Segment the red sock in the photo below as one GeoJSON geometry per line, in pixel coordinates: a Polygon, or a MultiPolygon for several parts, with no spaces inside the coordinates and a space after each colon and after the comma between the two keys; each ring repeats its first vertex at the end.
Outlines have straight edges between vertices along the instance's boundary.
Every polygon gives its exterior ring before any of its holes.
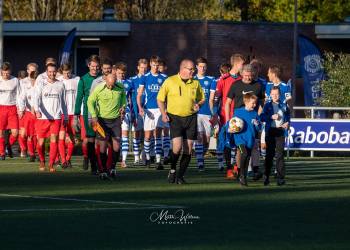
{"type": "Polygon", "coordinates": [[[113,150],[112,146],[108,146],[108,156],[106,166],[107,164],[107,169],[110,170],[111,168],[111,167],[113,160],[113,150]]]}
{"type": "Polygon", "coordinates": [[[71,158],[74,150],[74,144],[73,142],[69,142],[67,145],[67,153],[66,160],[69,161],[70,161],[71,158]]]}
{"type": "Polygon", "coordinates": [[[50,142],[50,152],[49,156],[50,160],[49,163],[51,165],[53,165],[58,154],[57,153],[57,142],[50,142]]]}
{"type": "Polygon", "coordinates": [[[18,137],[15,137],[11,134],[10,133],[9,140],[9,145],[11,146],[16,142],[17,138],[18,137]]]}
{"type": "MultiPolygon", "coordinates": [[[[37,137],[35,134],[32,138],[34,150],[35,149],[37,148],[37,137]]],[[[35,152],[34,151],[34,153],[35,153],[35,152]]]]}
{"type": "Polygon", "coordinates": [[[0,137],[0,154],[1,156],[5,155],[5,141],[4,137],[0,137]]]}
{"type": "Polygon", "coordinates": [[[99,172],[103,172],[102,164],[100,156],[100,145],[97,143],[95,146],[95,152],[98,166],[99,170],[99,172]]]}
{"type": "Polygon", "coordinates": [[[82,151],[84,158],[88,158],[88,152],[87,145],[83,143],[82,144],[82,151]]]}
{"type": "Polygon", "coordinates": [[[66,161],[66,153],[65,144],[65,140],[63,139],[64,140],[59,140],[58,144],[59,154],[61,159],[61,163],[65,163],[66,161]]]}
{"type": "Polygon", "coordinates": [[[18,140],[20,146],[21,152],[26,152],[27,150],[27,138],[25,137],[20,136],[19,135],[18,140]]]}
{"type": "Polygon", "coordinates": [[[45,149],[43,145],[41,145],[38,143],[36,148],[39,155],[39,158],[41,162],[45,162],[45,149]]]}
{"type": "Polygon", "coordinates": [[[33,137],[31,140],[27,140],[28,151],[30,156],[34,156],[34,144],[33,137]]]}

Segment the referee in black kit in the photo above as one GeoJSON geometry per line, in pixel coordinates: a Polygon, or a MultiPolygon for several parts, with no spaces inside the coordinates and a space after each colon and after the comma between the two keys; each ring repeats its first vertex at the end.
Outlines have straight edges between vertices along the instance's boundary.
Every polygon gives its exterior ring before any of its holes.
{"type": "Polygon", "coordinates": [[[197,138],[197,113],[200,106],[205,102],[205,96],[200,84],[199,81],[192,79],[195,70],[193,60],[185,59],[181,61],[179,73],[166,79],[161,87],[157,97],[157,101],[162,115],[162,122],[170,122],[170,133],[173,145],[171,159],[171,170],[169,171],[168,178],[169,183],[185,184],[184,175],[191,159],[191,154],[193,143],[197,138]],[[183,153],[180,162],[180,168],[178,172],[176,172],[176,165],[181,153],[181,149],[183,149],[183,153]]]}

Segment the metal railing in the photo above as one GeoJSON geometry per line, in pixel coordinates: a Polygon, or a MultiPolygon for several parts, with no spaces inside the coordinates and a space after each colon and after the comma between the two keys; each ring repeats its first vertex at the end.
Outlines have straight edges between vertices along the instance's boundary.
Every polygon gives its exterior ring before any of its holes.
{"type": "MultiPolygon", "coordinates": [[[[311,117],[308,119],[316,119],[315,116],[315,111],[321,110],[322,111],[350,111],[350,107],[326,107],[308,106],[295,106],[294,105],[293,110],[310,110],[311,112],[311,117]]],[[[310,157],[314,157],[314,151],[310,151],[310,157]]],[[[288,149],[287,155],[289,158],[289,151],[288,149]]],[[[331,119],[333,118],[329,118],[327,119],[331,119]]],[[[322,119],[321,117],[320,119],[322,119]]]]}
{"type": "Polygon", "coordinates": [[[326,107],[308,106],[295,106],[294,105],[293,110],[310,110],[311,112],[311,119],[315,119],[315,112],[316,110],[331,111],[337,111],[337,110],[341,111],[348,110],[350,111],[350,107],[326,107]]]}

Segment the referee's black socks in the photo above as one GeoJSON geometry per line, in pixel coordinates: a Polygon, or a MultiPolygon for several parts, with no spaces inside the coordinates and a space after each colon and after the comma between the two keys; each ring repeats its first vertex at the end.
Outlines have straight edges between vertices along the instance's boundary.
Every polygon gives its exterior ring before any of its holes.
{"type": "Polygon", "coordinates": [[[103,173],[104,172],[108,171],[107,170],[106,163],[107,165],[107,154],[106,152],[102,153],[100,151],[100,158],[102,166],[103,173]]]}
{"type": "Polygon", "coordinates": [[[116,151],[112,150],[112,155],[113,153],[112,158],[112,169],[115,169],[116,165],[119,160],[120,154],[120,150],[116,151]]]}
{"type": "Polygon", "coordinates": [[[97,171],[97,167],[95,151],[95,143],[93,142],[88,142],[87,145],[88,152],[88,156],[90,161],[91,167],[91,171],[97,171]]]}
{"type": "Polygon", "coordinates": [[[170,155],[171,159],[171,170],[176,170],[176,168],[177,162],[180,156],[180,154],[174,154],[172,151],[170,155]]]}
{"type": "Polygon", "coordinates": [[[191,155],[189,154],[182,154],[182,157],[180,161],[180,169],[178,175],[178,177],[183,177],[187,169],[187,168],[189,165],[191,159],[191,155]]]}

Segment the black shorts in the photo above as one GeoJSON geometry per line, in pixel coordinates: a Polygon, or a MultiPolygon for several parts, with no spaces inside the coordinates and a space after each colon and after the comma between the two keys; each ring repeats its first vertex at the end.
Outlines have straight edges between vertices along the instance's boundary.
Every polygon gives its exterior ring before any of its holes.
{"type": "Polygon", "coordinates": [[[168,113],[170,129],[170,135],[172,139],[178,137],[182,137],[183,139],[196,140],[197,140],[197,114],[189,115],[191,116],[182,117],[168,113]]]}
{"type": "Polygon", "coordinates": [[[96,133],[99,140],[105,140],[111,138],[120,138],[121,136],[121,119],[120,117],[113,119],[108,119],[99,117],[98,120],[99,124],[101,125],[105,132],[106,137],[104,138],[98,133],[96,133]]]}

